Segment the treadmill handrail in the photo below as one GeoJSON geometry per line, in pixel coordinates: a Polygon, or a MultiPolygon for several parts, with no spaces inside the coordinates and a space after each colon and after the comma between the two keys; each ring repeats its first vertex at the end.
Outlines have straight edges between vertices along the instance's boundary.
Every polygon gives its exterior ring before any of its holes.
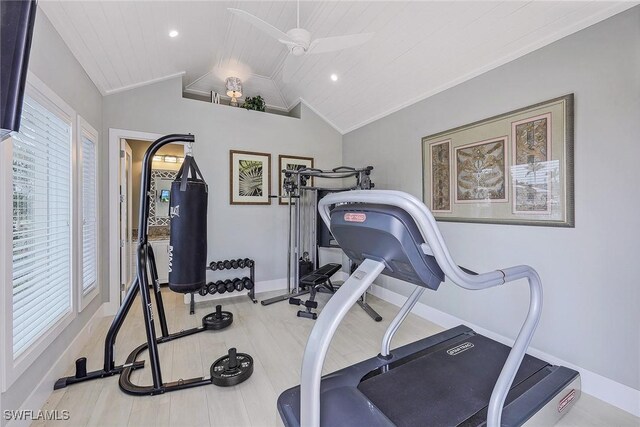
{"type": "MultiPolygon", "coordinates": [[[[356,190],[327,195],[318,204],[319,213],[327,226],[331,228],[330,211],[332,205],[347,203],[368,203],[395,206],[407,211],[414,219],[428,247],[423,246],[423,251],[434,256],[446,276],[456,284],[466,289],[475,290],[485,289],[519,279],[526,278],[530,288],[530,301],[527,315],[493,389],[488,406],[487,427],[500,427],[503,406],[505,399],[532,338],[540,318],[542,307],[542,286],[539,276],[533,268],[523,265],[476,275],[469,274],[459,268],[450,255],[443,238],[431,213],[425,205],[416,198],[404,192],[389,190],[356,190]]],[[[355,302],[354,295],[349,295],[350,288],[343,285],[322,312],[313,328],[304,353],[300,389],[300,417],[301,425],[307,427],[320,427],[320,393],[321,371],[327,351],[334,333],[344,314],[355,302]],[[330,320],[337,313],[343,314],[330,320]]],[[[362,278],[363,271],[356,270],[345,283],[362,278]]],[[[366,274],[367,280],[373,281],[382,271],[377,263],[373,263],[380,271],[373,274],[366,274]]],[[[394,319],[390,327],[398,328],[403,319],[394,319]]],[[[361,267],[372,261],[367,259],[361,267]]],[[[403,310],[396,317],[403,315],[403,310]]]]}

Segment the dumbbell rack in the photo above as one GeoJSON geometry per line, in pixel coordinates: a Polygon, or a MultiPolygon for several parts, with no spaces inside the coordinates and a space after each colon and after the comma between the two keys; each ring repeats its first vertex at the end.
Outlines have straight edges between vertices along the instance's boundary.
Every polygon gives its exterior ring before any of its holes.
{"type": "MultiPolygon", "coordinates": [[[[207,267],[207,270],[214,271],[220,271],[238,269],[249,269],[249,278],[253,284],[253,287],[248,291],[247,295],[254,304],[258,302],[255,296],[255,261],[248,258],[243,259],[218,261],[211,261],[207,267]],[[241,267],[240,260],[242,260],[245,265],[241,267]]],[[[190,298],[190,314],[195,314],[195,293],[191,293],[190,298]]],[[[233,278],[235,279],[230,279],[232,282],[242,278],[233,278]]],[[[210,293],[205,294],[199,294],[204,297],[210,293]]],[[[208,284],[214,282],[207,282],[209,283],[204,287],[207,288],[208,284]]],[[[235,291],[224,291],[230,293],[235,291]]]]}

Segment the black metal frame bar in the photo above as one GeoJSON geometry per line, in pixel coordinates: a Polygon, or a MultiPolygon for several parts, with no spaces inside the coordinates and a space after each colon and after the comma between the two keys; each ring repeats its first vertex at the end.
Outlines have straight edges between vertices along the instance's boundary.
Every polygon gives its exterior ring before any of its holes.
{"type": "MultiPolygon", "coordinates": [[[[207,330],[203,326],[169,334],[153,250],[148,242],[148,222],[150,199],[150,187],[152,164],[152,159],[160,148],[170,143],[179,142],[193,143],[195,139],[193,135],[172,134],[163,137],[152,143],[145,153],[142,168],[139,225],[137,252],[137,274],[129,288],[113,320],[105,339],[104,358],[103,369],[83,374],[59,379],[53,389],[62,388],[79,382],[121,374],[119,384],[124,392],[134,395],[153,395],[212,383],[210,378],[195,378],[167,383],[163,383],[157,345],[207,330]],[[125,364],[116,366],[114,352],[116,337],[129,312],[138,293],[140,293],[146,334],[146,341],[131,352],[125,364]],[[139,354],[148,348],[153,384],[149,386],[140,386],[132,383],[130,378],[132,371],[144,367],[145,361],[135,361],[139,354]],[[152,308],[147,263],[151,272],[153,289],[162,336],[157,338],[152,308]]],[[[82,362],[86,365],[86,359],[82,362]]]]}

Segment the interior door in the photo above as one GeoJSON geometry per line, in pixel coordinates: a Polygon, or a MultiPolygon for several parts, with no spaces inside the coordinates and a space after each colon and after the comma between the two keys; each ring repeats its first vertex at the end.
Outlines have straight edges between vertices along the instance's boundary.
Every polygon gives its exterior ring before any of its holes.
{"type": "Polygon", "coordinates": [[[120,156],[120,259],[120,277],[121,275],[120,299],[122,302],[124,295],[132,281],[134,269],[134,263],[132,237],[132,154],[131,148],[125,139],[121,139],[120,156]]]}

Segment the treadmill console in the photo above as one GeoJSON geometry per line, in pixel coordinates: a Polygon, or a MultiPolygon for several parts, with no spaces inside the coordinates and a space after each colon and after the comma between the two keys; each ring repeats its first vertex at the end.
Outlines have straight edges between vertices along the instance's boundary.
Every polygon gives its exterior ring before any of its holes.
{"type": "Polygon", "coordinates": [[[398,207],[375,204],[354,203],[336,206],[331,212],[331,231],[340,246],[349,258],[358,263],[362,263],[366,258],[383,262],[386,267],[382,274],[421,286],[436,290],[444,279],[444,274],[433,256],[427,255],[422,251],[421,245],[425,242],[413,218],[406,212],[398,207]]]}

